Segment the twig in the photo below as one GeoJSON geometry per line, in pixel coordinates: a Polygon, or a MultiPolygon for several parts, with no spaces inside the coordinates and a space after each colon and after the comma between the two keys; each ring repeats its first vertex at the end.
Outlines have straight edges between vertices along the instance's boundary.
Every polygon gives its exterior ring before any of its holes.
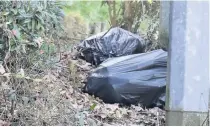
{"type": "Polygon", "coordinates": [[[14,109],[15,107],[14,100],[12,100],[12,101],[10,112],[13,120],[14,116],[14,109]]]}
{"type": "Polygon", "coordinates": [[[202,124],[203,127],[206,121],[207,121],[209,117],[209,112],[202,124]]]}
{"type": "Polygon", "coordinates": [[[8,47],[9,45],[8,53],[7,51],[3,61],[3,64],[5,68],[7,73],[10,72],[10,71],[7,65],[7,61],[10,57],[10,39],[8,37],[8,47]]]}
{"type": "MultiPolygon", "coordinates": [[[[203,92],[200,96],[200,98],[203,98],[203,102],[207,108],[208,108],[207,104],[204,99],[203,96],[203,92]]],[[[208,114],[202,124],[202,127],[206,121],[209,122],[207,121],[209,117],[209,111],[208,114]]]]}
{"type": "Polygon", "coordinates": [[[103,34],[100,38],[100,39],[104,37],[113,27],[114,26],[111,26],[108,31],[103,34]]]}
{"type": "Polygon", "coordinates": [[[76,40],[80,40],[82,39],[70,37],[61,37],[61,39],[71,39],[76,40]]]}
{"type": "Polygon", "coordinates": [[[6,104],[7,98],[6,100],[6,95],[3,89],[2,93],[3,91],[3,97],[6,104]]]}
{"type": "Polygon", "coordinates": [[[157,126],[161,125],[159,123],[159,110],[158,108],[157,115],[157,126]]]}

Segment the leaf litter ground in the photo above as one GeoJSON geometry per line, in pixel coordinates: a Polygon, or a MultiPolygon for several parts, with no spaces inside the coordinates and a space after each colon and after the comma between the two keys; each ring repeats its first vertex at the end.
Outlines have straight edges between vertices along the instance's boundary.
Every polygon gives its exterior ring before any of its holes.
{"type": "Polygon", "coordinates": [[[75,60],[72,59],[70,53],[63,55],[63,59],[52,68],[39,75],[40,80],[37,80],[37,82],[27,82],[27,85],[21,86],[17,93],[17,98],[18,98],[15,102],[15,106],[13,115],[9,110],[11,106],[11,101],[6,101],[1,97],[0,118],[0,125],[46,125],[50,126],[55,125],[81,125],[79,126],[86,125],[92,126],[97,125],[139,125],[144,126],[149,125],[156,126],[165,124],[165,111],[158,108],[146,109],[141,108],[141,106],[137,106],[133,105],[129,107],[123,107],[117,104],[106,104],[101,100],[82,92],[81,91],[87,76],[93,69],[89,64],[84,61],[79,59],[75,60]]]}

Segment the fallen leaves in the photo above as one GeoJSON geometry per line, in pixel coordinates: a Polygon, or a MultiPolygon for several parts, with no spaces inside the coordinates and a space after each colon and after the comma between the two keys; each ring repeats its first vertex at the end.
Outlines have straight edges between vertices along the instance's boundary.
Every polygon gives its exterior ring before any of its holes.
{"type": "Polygon", "coordinates": [[[1,63],[0,65],[0,74],[4,74],[5,72],[5,70],[3,66],[2,65],[1,63]]]}
{"type": "Polygon", "coordinates": [[[35,41],[33,42],[37,43],[39,49],[41,47],[44,40],[40,37],[37,38],[33,40],[35,41]]]}
{"type": "Polygon", "coordinates": [[[10,126],[10,123],[2,120],[0,120],[0,126],[10,126]]]}
{"type": "MultiPolygon", "coordinates": [[[[17,104],[17,113],[20,117],[19,123],[22,119],[23,123],[19,125],[43,125],[43,120],[45,125],[81,125],[98,126],[107,125],[105,126],[114,125],[132,126],[159,125],[164,125],[165,117],[165,111],[157,108],[149,109],[144,109],[139,105],[132,105],[129,107],[123,107],[118,104],[106,104],[101,100],[82,92],[78,87],[82,84],[81,81],[86,78],[87,73],[92,70],[86,62],[82,61],[75,61],[74,63],[76,66],[77,73],[76,74],[76,78],[81,84],[72,84],[74,83],[71,79],[70,81],[71,75],[68,71],[68,68],[64,68],[61,72],[51,70],[44,75],[36,78],[34,82],[29,82],[32,84],[27,84],[30,89],[26,89],[29,94],[25,93],[21,97],[22,102],[17,104]]],[[[16,98],[16,92],[10,90],[10,87],[6,85],[2,85],[4,89],[9,89],[10,93],[10,98],[11,100],[16,98]]],[[[0,121],[0,125],[11,125],[4,121],[0,121]]],[[[63,62],[63,66],[67,66],[68,62],[61,61],[63,62]]]]}
{"type": "Polygon", "coordinates": [[[24,78],[25,77],[25,73],[23,69],[21,68],[15,76],[17,78],[24,78]]]}
{"type": "MultiPolygon", "coordinates": [[[[165,112],[164,111],[160,109],[148,110],[143,109],[140,105],[135,106],[135,105],[130,106],[132,107],[120,107],[119,104],[107,104],[103,103],[103,101],[98,98],[93,97],[76,89],[71,86],[73,85],[69,85],[67,89],[63,91],[62,90],[62,94],[66,96],[64,98],[68,99],[73,109],[77,112],[75,116],[77,119],[77,124],[80,125],[145,125],[156,125],[156,123],[160,123],[160,125],[164,125],[164,123],[158,122],[157,121],[157,111],[159,111],[162,113],[159,113],[160,120],[164,121],[165,116],[165,112]]],[[[81,79],[85,79],[87,77],[84,75],[91,71],[90,65],[83,61],[77,60],[71,60],[71,63],[74,63],[75,66],[77,71],[77,75],[75,76],[82,77],[81,79]]],[[[68,64],[68,62],[65,63],[68,64]]]]}
{"type": "Polygon", "coordinates": [[[48,82],[52,82],[57,80],[57,78],[53,75],[50,73],[49,73],[43,77],[42,80],[44,80],[48,82]]]}

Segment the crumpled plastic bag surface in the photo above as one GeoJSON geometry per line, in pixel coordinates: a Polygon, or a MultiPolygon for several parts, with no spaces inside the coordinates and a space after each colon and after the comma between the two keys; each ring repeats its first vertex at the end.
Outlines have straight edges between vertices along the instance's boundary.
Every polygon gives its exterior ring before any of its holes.
{"type": "Polygon", "coordinates": [[[101,99],[106,103],[116,103],[131,104],[135,104],[139,103],[143,105],[148,107],[153,106],[165,106],[165,92],[166,86],[167,64],[167,52],[160,49],[145,53],[131,55],[113,58],[111,58],[105,61],[89,75],[87,82],[84,88],[84,91],[101,99]]]}
{"type": "Polygon", "coordinates": [[[139,36],[118,27],[114,27],[116,28],[112,28],[106,32],[103,32],[96,35],[90,37],[81,42],[77,47],[79,52],[81,52],[79,56],[83,59],[90,63],[97,66],[98,65],[107,59],[112,57],[116,57],[129,55],[139,53],[143,53],[145,48],[145,43],[143,39],[139,36]]]}

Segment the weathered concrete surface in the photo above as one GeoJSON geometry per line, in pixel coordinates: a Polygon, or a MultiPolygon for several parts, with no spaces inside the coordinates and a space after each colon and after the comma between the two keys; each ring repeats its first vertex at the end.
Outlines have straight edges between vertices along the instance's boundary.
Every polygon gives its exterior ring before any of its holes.
{"type": "Polygon", "coordinates": [[[207,116],[208,112],[209,96],[209,89],[210,85],[209,80],[209,20],[209,1],[170,1],[170,13],[169,20],[170,18],[169,29],[169,48],[168,77],[168,82],[166,90],[166,104],[167,116],[166,125],[201,125],[204,121],[207,116]]]}
{"type": "Polygon", "coordinates": [[[168,112],[167,112],[166,116],[167,120],[166,118],[166,124],[170,126],[183,125],[187,126],[194,125],[198,125],[196,126],[203,125],[207,125],[207,120],[206,118],[208,117],[207,113],[199,112],[184,112],[182,111],[178,112],[174,111],[170,111],[168,112]]]}

